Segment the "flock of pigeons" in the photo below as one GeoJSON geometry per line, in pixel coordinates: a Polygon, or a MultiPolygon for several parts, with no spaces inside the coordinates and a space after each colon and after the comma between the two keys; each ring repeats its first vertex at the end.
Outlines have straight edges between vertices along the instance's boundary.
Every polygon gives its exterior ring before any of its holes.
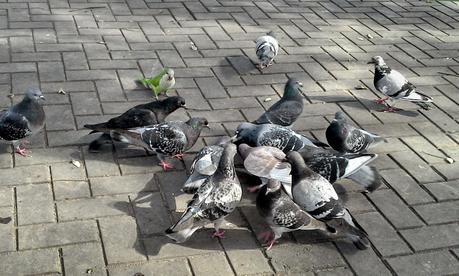
{"type": "MultiPolygon", "coordinates": [[[[331,237],[347,237],[359,250],[369,247],[368,236],[364,229],[356,222],[340,200],[332,184],[339,179],[348,178],[359,184],[366,192],[372,192],[382,184],[376,167],[367,166],[378,156],[365,151],[385,141],[382,137],[357,128],[347,122],[343,112],[337,112],[326,131],[327,144],[297,133],[290,128],[304,110],[303,96],[300,91],[302,83],[295,79],[289,79],[285,86],[283,97],[255,121],[240,123],[233,137],[222,137],[215,145],[206,146],[197,153],[191,167],[190,175],[183,187],[184,192],[194,195],[178,222],[166,230],[166,235],[177,242],[184,242],[198,229],[210,223],[214,224],[216,237],[222,237],[224,232],[220,229],[225,217],[235,210],[242,197],[242,190],[234,165],[234,157],[238,151],[244,162],[244,167],[247,172],[260,178],[260,184],[249,190],[253,192],[259,190],[256,202],[257,208],[272,230],[262,234],[268,249],[286,232],[298,230],[318,230],[331,237]]],[[[164,170],[172,168],[166,157],[180,158],[195,144],[203,128],[208,127],[208,121],[204,118],[192,118],[185,122],[180,121],[166,122],[166,117],[179,108],[186,107],[185,100],[177,95],[161,100],[135,106],[124,113],[103,123],[84,126],[94,132],[102,132],[101,136],[89,144],[90,152],[98,152],[102,145],[113,140],[139,146],[156,153],[164,170]]],[[[28,156],[24,146],[25,138],[41,130],[45,123],[45,114],[39,101],[45,99],[39,89],[27,89],[25,96],[21,102],[0,113],[0,139],[12,143],[20,155],[28,156]]],[[[386,111],[395,111],[394,105],[388,105],[387,100],[408,100],[425,109],[430,108],[431,98],[416,91],[415,86],[409,82],[398,72],[389,68],[380,56],[374,56],[371,61],[375,66],[374,84],[377,89],[388,97],[377,101],[386,105],[386,111]]],[[[257,39],[256,48],[260,70],[271,65],[279,49],[277,41],[272,32],[257,39]]],[[[174,73],[167,69],[161,77],[151,86],[172,81],[174,73]]],[[[163,91],[161,87],[155,87],[156,91],[163,91]]]]}

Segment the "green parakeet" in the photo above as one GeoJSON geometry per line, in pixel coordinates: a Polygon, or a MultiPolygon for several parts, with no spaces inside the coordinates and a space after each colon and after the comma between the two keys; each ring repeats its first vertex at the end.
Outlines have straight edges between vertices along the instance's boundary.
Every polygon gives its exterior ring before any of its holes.
{"type": "Polygon", "coordinates": [[[146,78],[139,80],[145,87],[151,89],[151,90],[156,98],[157,100],[159,95],[162,93],[165,93],[167,97],[167,90],[172,88],[175,84],[175,80],[174,73],[173,69],[167,68],[165,68],[157,75],[151,78],[146,78]]]}

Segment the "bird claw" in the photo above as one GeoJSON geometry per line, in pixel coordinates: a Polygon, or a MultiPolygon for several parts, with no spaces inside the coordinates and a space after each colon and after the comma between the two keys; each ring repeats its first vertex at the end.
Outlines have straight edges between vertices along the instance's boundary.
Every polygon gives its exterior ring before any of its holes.
{"type": "Polygon", "coordinates": [[[166,171],[169,169],[172,169],[173,167],[174,166],[169,163],[165,161],[161,161],[159,164],[161,167],[162,165],[163,170],[166,171]]]}
{"type": "Polygon", "coordinates": [[[178,159],[179,160],[183,160],[183,158],[184,154],[177,154],[172,157],[174,157],[178,159]]]}
{"type": "Polygon", "coordinates": [[[32,157],[28,154],[32,152],[27,150],[28,149],[22,148],[17,148],[16,150],[16,154],[17,153],[22,156],[25,157],[32,157]]]}
{"type": "Polygon", "coordinates": [[[396,112],[396,109],[395,109],[391,107],[386,107],[383,111],[383,112],[390,113],[396,112]]]}
{"type": "Polygon", "coordinates": [[[226,232],[222,230],[220,231],[215,231],[212,236],[212,238],[218,237],[219,238],[223,238],[225,233],[226,232]]]}
{"type": "Polygon", "coordinates": [[[268,248],[266,248],[267,251],[271,250],[274,244],[278,243],[278,240],[277,240],[273,238],[263,245],[263,246],[268,248]]]}
{"type": "Polygon", "coordinates": [[[375,103],[383,105],[381,104],[385,104],[386,100],[387,99],[377,99],[373,101],[375,102],[375,103]]]}
{"type": "Polygon", "coordinates": [[[259,235],[259,239],[266,243],[267,242],[273,239],[274,235],[274,232],[270,230],[268,230],[263,232],[259,235]]]}

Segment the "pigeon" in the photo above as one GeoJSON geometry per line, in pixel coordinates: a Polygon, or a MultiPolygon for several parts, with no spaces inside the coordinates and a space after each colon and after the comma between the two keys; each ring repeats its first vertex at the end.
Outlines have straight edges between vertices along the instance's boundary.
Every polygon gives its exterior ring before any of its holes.
{"type": "Polygon", "coordinates": [[[366,150],[374,147],[379,144],[386,141],[386,139],[380,136],[373,134],[361,129],[356,128],[347,122],[347,120],[343,112],[340,111],[336,112],[334,120],[330,124],[326,130],[326,137],[329,144],[332,148],[340,152],[359,153],[365,152],[366,150]]]}
{"type": "Polygon", "coordinates": [[[396,100],[404,100],[412,102],[417,105],[426,110],[429,110],[433,101],[432,97],[426,95],[420,92],[416,91],[416,87],[410,82],[400,73],[398,71],[394,70],[387,66],[382,57],[378,56],[374,56],[367,64],[374,64],[375,66],[374,85],[377,90],[387,96],[385,99],[376,100],[377,103],[386,105],[385,112],[394,112],[395,101],[392,106],[387,103],[387,99],[396,100]]]}
{"type": "Polygon", "coordinates": [[[151,90],[156,98],[157,99],[159,94],[164,93],[167,97],[167,91],[175,86],[175,79],[174,70],[170,68],[164,68],[160,73],[155,76],[151,78],[145,78],[140,80],[141,83],[147,88],[151,89],[151,90]]]}
{"type": "Polygon", "coordinates": [[[292,167],[292,197],[294,202],[315,218],[325,222],[329,226],[342,233],[352,241],[357,248],[364,249],[369,247],[369,243],[368,236],[364,229],[354,220],[347,209],[341,203],[336,192],[331,183],[321,176],[310,169],[305,163],[301,155],[297,152],[291,152],[287,154],[287,159],[292,167]]]}
{"type": "Polygon", "coordinates": [[[272,31],[256,39],[256,54],[260,63],[256,66],[261,70],[272,65],[273,60],[277,56],[279,49],[278,41],[276,39],[274,33],[272,31]]]}
{"type": "Polygon", "coordinates": [[[314,139],[311,139],[299,134],[288,128],[272,124],[268,124],[256,125],[252,123],[244,122],[237,127],[236,135],[232,137],[232,140],[238,144],[245,143],[252,147],[263,146],[270,146],[278,148],[286,153],[290,151],[300,150],[302,148],[306,145],[328,146],[328,145],[314,139]]]}
{"type": "Polygon", "coordinates": [[[0,141],[8,143],[12,143],[15,148],[17,153],[24,157],[28,156],[29,151],[26,150],[24,144],[29,143],[24,139],[39,132],[45,126],[45,113],[43,108],[39,101],[46,99],[38,88],[28,88],[22,101],[6,110],[0,111],[0,141]]]}
{"type": "Polygon", "coordinates": [[[282,126],[289,127],[294,123],[301,114],[303,110],[304,105],[303,100],[303,96],[298,89],[304,85],[296,79],[289,79],[285,86],[283,97],[277,102],[268,109],[265,113],[260,116],[257,120],[253,121],[254,124],[274,124],[282,126]]]}
{"type": "MultiPolygon", "coordinates": [[[[376,168],[366,165],[377,158],[377,154],[342,154],[330,149],[326,149],[310,146],[306,146],[299,152],[308,167],[326,179],[332,184],[338,180],[344,178],[349,178],[363,187],[367,192],[371,192],[375,190],[382,184],[380,174],[376,168]]],[[[291,168],[290,164],[286,161],[284,152],[276,148],[264,146],[253,148],[245,144],[239,144],[239,152],[244,160],[244,167],[250,173],[262,179],[262,184],[248,190],[252,193],[267,183],[267,179],[273,179],[281,181],[287,193],[291,196],[291,178],[290,174],[291,168]]]]}
{"type": "Polygon", "coordinates": [[[225,146],[217,168],[214,174],[203,183],[188,204],[186,210],[182,215],[178,222],[165,231],[167,236],[178,243],[184,242],[198,229],[210,223],[214,223],[215,232],[212,237],[223,237],[225,231],[220,231],[220,227],[223,222],[225,217],[235,210],[242,197],[242,191],[234,166],[234,157],[236,153],[236,146],[230,143],[225,146]]]}
{"type": "MultiPolygon", "coordinates": [[[[103,123],[89,125],[91,124],[84,125],[85,128],[92,129],[92,133],[98,132],[98,129],[126,129],[151,125],[162,123],[169,114],[182,107],[186,108],[185,100],[181,97],[177,96],[173,96],[160,101],[156,101],[145,104],[141,104],[133,107],[126,111],[126,112],[103,123]]],[[[89,152],[98,152],[102,144],[111,142],[110,134],[106,132],[99,138],[89,144],[89,152]]]]}
{"type": "Polygon", "coordinates": [[[272,231],[267,231],[261,234],[261,237],[265,239],[267,250],[270,250],[275,242],[281,237],[283,233],[299,230],[320,230],[332,234],[335,230],[329,227],[323,222],[316,219],[298,206],[282,189],[279,181],[270,179],[268,184],[262,187],[256,198],[256,206],[260,215],[268,224],[272,231]]]}
{"type": "Polygon", "coordinates": [[[190,171],[190,175],[184,185],[182,191],[189,194],[194,194],[202,184],[208,178],[214,174],[216,170],[220,160],[225,144],[229,143],[230,137],[223,136],[213,145],[207,146],[201,149],[196,155],[191,165],[190,171]]]}
{"type": "Polygon", "coordinates": [[[331,149],[326,149],[315,147],[307,146],[299,152],[308,167],[315,172],[319,174],[326,179],[332,184],[343,178],[347,178],[352,180],[364,188],[366,192],[372,192],[382,185],[381,177],[378,171],[375,167],[366,165],[375,160],[379,156],[376,154],[346,154],[340,153],[331,149]]]}
{"type": "MultiPolygon", "coordinates": [[[[165,171],[166,170],[174,167],[165,160],[165,155],[172,156],[182,160],[183,153],[190,149],[196,142],[200,134],[203,127],[208,127],[208,121],[204,118],[192,118],[186,122],[178,121],[166,122],[151,126],[129,129],[125,130],[121,129],[117,129],[111,130],[111,134],[116,140],[142,147],[151,152],[156,152],[161,165],[165,171]]],[[[106,131],[106,129],[95,129],[101,131],[106,131]]]]}

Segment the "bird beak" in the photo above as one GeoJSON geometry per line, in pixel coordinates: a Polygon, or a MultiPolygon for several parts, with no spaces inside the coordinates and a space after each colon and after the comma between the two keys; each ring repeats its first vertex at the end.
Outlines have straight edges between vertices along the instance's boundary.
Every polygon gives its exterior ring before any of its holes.
{"type": "Polygon", "coordinates": [[[46,101],[45,97],[42,95],[38,98],[40,98],[42,100],[46,101]]]}
{"type": "Polygon", "coordinates": [[[239,136],[237,134],[235,135],[230,138],[230,142],[234,143],[238,141],[239,140],[241,139],[237,137],[239,136]]]}
{"type": "Polygon", "coordinates": [[[204,125],[205,128],[210,129],[211,129],[209,125],[204,125]]]}
{"type": "Polygon", "coordinates": [[[302,82],[298,82],[298,85],[301,87],[303,87],[303,83],[302,82]]]}
{"type": "Polygon", "coordinates": [[[183,107],[185,109],[187,109],[186,104],[184,104],[180,106],[183,107]]]}

